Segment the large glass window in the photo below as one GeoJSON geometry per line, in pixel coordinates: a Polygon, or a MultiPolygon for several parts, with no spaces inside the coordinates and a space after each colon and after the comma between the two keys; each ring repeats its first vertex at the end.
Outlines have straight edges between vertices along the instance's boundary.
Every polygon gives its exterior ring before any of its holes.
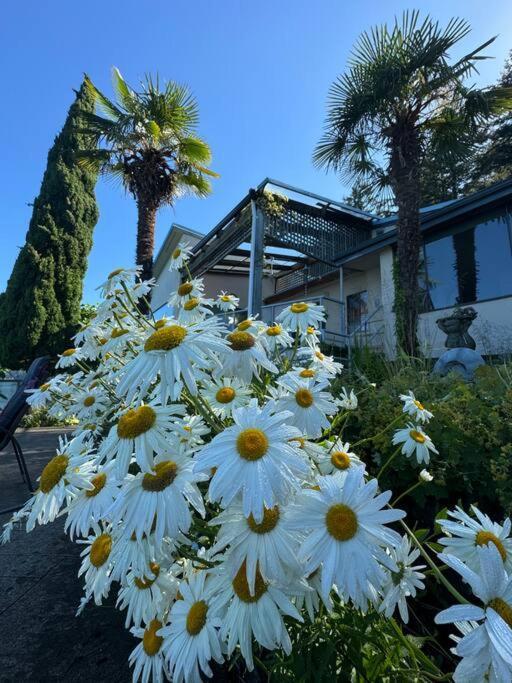
{"type": "Polygon", "coordinates": [[[510,230],[510,217],[505,212],[491,216],[485,220],[481,219],[458,229],[453,234],[425,243],[419,282],[424,311],[432,310],[512,295],[512,254],[510,230]]]}

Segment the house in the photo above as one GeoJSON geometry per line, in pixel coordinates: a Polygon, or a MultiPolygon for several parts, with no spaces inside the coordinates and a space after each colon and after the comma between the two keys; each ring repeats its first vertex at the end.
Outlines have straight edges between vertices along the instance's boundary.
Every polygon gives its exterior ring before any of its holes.
{"type": "MultiPolygon", "coordinates": [[[[285,304],[293,301],[312,300],[325,306],[327,318],[322,334],[324,342],[342,347],[365,343],[392,355],[395,349],[393,264],[396,241],[396,216],[381,217],[271,179],[265,179],[256,189],[250,191],[207,235],[173,224],[154,264],[157,284],[153,297],[154,311],[161,315],[169,311],[166,303],[170,293],[179,283],[179,275],[168,270],[170,256],[181,238],[193,244],[193,254],[189,265],[192,275],[204,277],[206,296],[215,296],[221,289],[240,297],[239,318],[256,314],[271,323],[285,304]]],[[[423,208],[420,213],[423,239],[420,274],[421,311],[418,332],[423,353],[436,358],[444,351],[445,335],[437,328],[436,319],[449,315],[456,305],[472,305],[479,314],[471,329],[478,351],[486,355],[512,352],[512,183],[510,179],[465,197],[423,208]]]]}

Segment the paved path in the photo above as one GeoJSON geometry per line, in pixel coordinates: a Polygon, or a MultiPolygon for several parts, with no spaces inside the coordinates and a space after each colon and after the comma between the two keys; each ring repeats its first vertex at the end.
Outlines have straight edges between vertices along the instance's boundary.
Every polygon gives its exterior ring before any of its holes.
{"type": "MultiPolygon", "coordinates": [[[[80,547],[71,543],[64,534],[62,520],[27,533],[22,529],[15,530],[11,543],[0,547],[0,683],[54,682],[130,682],[131,677],[126,658],[136,642],[124,628],[122,614],[113,608],[112,600],[100,607],[88,606],[80,618],[74,616],[82,594],[81,584],[77,577],[80,547]]],[[[17,436],[24,452],[31,477],[35,481],[44,465],[53,454],[60,431],[54,429],[22,430],[17,436]]],[[[8,451],[0,453],[0,509],[22,504],[28,496],[26,486],[22,483],[14,454],[8,451]]],[[[6,515],[0,517],[0,526],[7,520],[6,515]]]]}

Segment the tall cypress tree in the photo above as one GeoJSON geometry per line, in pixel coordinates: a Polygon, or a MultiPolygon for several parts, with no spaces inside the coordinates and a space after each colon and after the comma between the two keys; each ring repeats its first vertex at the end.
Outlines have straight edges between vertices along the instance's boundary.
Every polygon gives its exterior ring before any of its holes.
{"type": "Polygon", "coordinates": [[[5,291],[0,298],[0,364],[10,368],[22,367],[38,356],[44,354],[54,355],[70,345],[70,337],[76,332],[79,321],[83,282],[92,241],[93,229],[99,217],[94,191],[97,175],[94,171],[79,164],[76,152],[95,148],[95,141],[84,133],[83,113],[94,111],[94,99],[89,89],[83,83],[70,109],[64,126],[50,150],[39,195],[35,200],[25,244],[19,253],[5,291]]]}

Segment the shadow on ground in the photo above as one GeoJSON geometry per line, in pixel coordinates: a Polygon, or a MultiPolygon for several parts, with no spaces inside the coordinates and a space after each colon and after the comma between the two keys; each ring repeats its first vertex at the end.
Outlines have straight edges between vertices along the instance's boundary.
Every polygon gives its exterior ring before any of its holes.
{"type": "MultiPolygon", "coordinates": [[[[132,679],[126,660],[136,642],[124,628],[124,615],[114,609],[114,597],[101,607],[88,606],[81,617],[74,617],[82,595],[82,583],[77,577],[80,560],[80,546],[70,542],[63,532],[63,522],[59,520],[52,524],[37,528],[28,535],[22,528],[15,531],[10,543],[0,547],[0,683],[12,683],[63,681],[83,682],[128,682],[132,679]]],[[[52,455],[57,444],[59,430],[27,430],[19,432],[19,441],[24,452],[31,477],[35,481],[44,465],[52,455]]],[[[0,452],[0,509],[22,504],[29,495],[21,479],[13,452],[0,452]]],[[[0,526],[7,521],[9,515],[1,515],[0,526]]]]}

